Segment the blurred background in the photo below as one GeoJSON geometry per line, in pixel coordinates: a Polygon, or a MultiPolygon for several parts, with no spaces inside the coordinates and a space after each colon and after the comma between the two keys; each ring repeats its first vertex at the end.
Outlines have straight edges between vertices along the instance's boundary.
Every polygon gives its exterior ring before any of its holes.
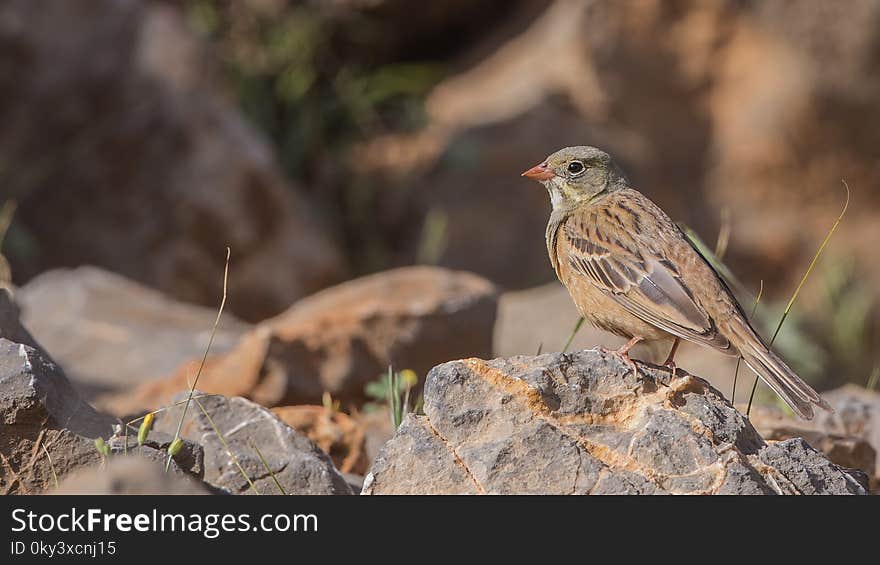
{"type": "MultiPolygon", "coordinates": [[[[97,341],[130,351],[172,326],[205,337],[221,292],[226,245],[231,250],[226,348],[253,324],[279,314],[304,297],[353,278],[407,265],[433,265],[475,273],[497,285],[500,295],[492,355],[560,350],[578,317],[545,257],[544,232],[550,206],[544,189],[518,174],[565,145],[590,144],[612,152],[636,186],[715,249],[753,296],[765,284],[756,320],[768,334],[844,203],[843,178],[853,190],[850,209],[807,283],[777,343],[792,365],[821,390],[849,382],[865,385],[878,365],[880,265],[880,1],[440,0],[418,4],[404,0],[4,0],[0,5],[0,127],[1,282],[15,288],[27,326],[92,395],[110,385],[88,380],[88,372],[119,371],[120,353],[96,358],[97,341]],[[89,264],[160,293],[173,303],[207,307],[204,316],[164,318],[138,335],[112,332],[113,316],[143,321],[171,303],[137,313],[124,294],[99,294],[89,264]],[[102,308],[104,325],[81,323],[102,308]]],[[[688,349],[680,366],[710,377],[727,395],[733,364],[719,356],[688,349]]],[[[177,338],[137,362],[159,376],[196,351],[171,356],[177,338]]],[[[574,346],[614,345],[615,339],[584,329],[574,346]]]]}

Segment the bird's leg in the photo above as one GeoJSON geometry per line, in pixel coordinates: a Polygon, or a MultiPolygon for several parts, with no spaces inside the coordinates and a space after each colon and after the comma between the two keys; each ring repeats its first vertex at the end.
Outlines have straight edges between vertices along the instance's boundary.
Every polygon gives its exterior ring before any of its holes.
{"type": "Polygon", "coordinates": [[[677,369],[674,360],[674,358],[680,342],[679,338],[674,338],[673,344],[666,360],[663,364],[665,367],[669,368],[671,372],[671,376],[674,378],[676,375],[676,371],[677,369]]]}
{"type": "Polygon", "coordinates": [[[611,351],[605,348],[602,348],[603,351],[614,354],[618,356],[631,367],[635,376],[638,377],[638,369],[634,361],[630,358],[628,353],[630,349],[644,339],[639,336],[633,336],[628,342],[618,349],[614,351],[611,351]]]}

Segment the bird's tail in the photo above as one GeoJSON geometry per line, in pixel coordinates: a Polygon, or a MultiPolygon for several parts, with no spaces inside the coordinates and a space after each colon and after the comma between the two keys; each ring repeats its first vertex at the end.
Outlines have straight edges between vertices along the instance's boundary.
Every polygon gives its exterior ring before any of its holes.
{"type": "Polygon", "coordinates": [[[833,413],[829,404],[811,387],[799,377],[784,361],[765,345],[761,339],[749,328],[742,328],[737,333],[741,337],[738,349],[746,364],[773,390],[782,398],[791,409],[804,419],[811,420],[814,415],[813,404],[833,413]]]}

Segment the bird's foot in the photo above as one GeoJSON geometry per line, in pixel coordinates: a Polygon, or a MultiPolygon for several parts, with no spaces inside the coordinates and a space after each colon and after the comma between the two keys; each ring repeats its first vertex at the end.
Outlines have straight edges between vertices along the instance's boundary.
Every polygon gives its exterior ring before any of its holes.
{"type": "Polygon", "coordinates": [[[600,347],[599,349],[605,353],[615,355],[619,357],[628,365],[632,368],[634,377],[638,377],[639,371],[635,362],[629,355],[629,350],[644,338],[638,337],[633,337],[625,344],[617,350],[610,350],[604,347],[600,347]]]}

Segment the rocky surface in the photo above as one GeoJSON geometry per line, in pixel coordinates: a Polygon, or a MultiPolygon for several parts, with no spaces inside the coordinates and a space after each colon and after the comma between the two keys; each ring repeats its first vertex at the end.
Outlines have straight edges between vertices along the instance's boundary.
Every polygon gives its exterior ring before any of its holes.
{"type": "Polygon", "coordinates": [[[0,338],[0,467],[0,494],[26,494],[42,492],[75,469],[95,464],[101,460],[94,443],[96,438],[109,438],[117,421],[113,418],[99,413],[82,400],[58,367],[31,347],[0,338]]]}
{"type": "MultiPolygon", "coordinates": [[[[331,459],[304,435],[291,428],[268,410],[244,398],[236,397],[209,396],[199,400],[213,421],[213,425],[194,402],[188,410],[182,433],[184,437],[202,445],[204,452],[204,482],[216,488],[234,494],[253,494],[249,485],[227,451],[227,447],[234,453],[239,464],[260,494],[281,494],[275,480],[279,482],[287,494],[353,494],[343,475],[336,470],[331,459]],[[215,426],[223,436],[223,441],[214,430],[215,426]]],[[[156,417],[155,430],[171,435],[175,432],[182,408],[178,407],[162,413],[156,417]]]]}
{"type": "Polygon", "coordinates": [[[9,253],[13,273],[20,282],[48,268],[91,264],[108,268],[183,300],[215,306],[221,293],[226,245],[233,249],[229,310],[254,321],[279,313],[295,300],[341,279],[345,270],[341,255],[308,199],[282,177],[269,144],[248,124],[227,96],[210,54],[187,26],[180,10],[167,3],[126,0],[89,0],[85,2],[54,2],[39,7],[29,0],[13,0],[0,6],[0,119],[5,125],[0,135],[4,163],[16,164],[2,167],[3,196],[19,200],[16,225],[28,237],[30,253],[9,253]]]}
{"type": "MultiPolygon", "coordinates": [[[[206,366],[198,383],[200,390],[231,396],[243,396],[265,406],[320,402],[325,391],[343,402],[364,399],[364,385],[380,376],[390,364],[397,368],[408,368],[423,376],[432,366],[449,359],[472,355],[490,356],[497,298],[496,288],[487,281],[471,274],[430,267],[410,267],[388,271],[354,280],[321,292],[297,303],[283,314],[258,325],[229,354],[213,357],[206,366]]],[[[167,379],[146,384],[136,391],[107,403],[107,408],[122,412],[157,407],[185,388],[188,381],[195,374],[199,360],[192,360],[167,379]]]]}
{"type": "Polygon", "coordinates": [[[172,473],[166,473],[161,463],[157,461],[147,461],[136,455],[113,457],[104,465],[90,467],[78,470],[62,481],[57,489],[52,490],[49,494],[112,495],[204,495],[211,494],[204,484],[191,478],[172,473]]]}
{"type": "MultiPolygon", "coordinates": [[[[160,293],[118,275],[93,267],[81,267],[73,270],[57,270],[43,273],[18,290],[16,297],[21,305],[22,319],[39,341],[47,348],[85,398],[92,399],[100,394],[130,390],[142,383],[168,374],[185,361],[203,355],[216,317],[216,310],[177,302],[160,293]]],[[[228,313],[222,317],[211,350],[221,354],[232,348],[249,327],[228,313]]]]}
{"type": "Polygon", "coordinates": [[[470,359],[446,363],[433,369],[426,380],[424,416],[410,415],[373,464],[362,491],[366,494],[417,493],[639,494],[862,494],[866,491],[856,475],[831,462],[801,439],[766,443],[744,417],[703,380],[681,372],[673,380],[668,371],[640,363],[638,377],[616,356],[590,350],[568,355],[552,354],[485,361],[470,359]]]}

